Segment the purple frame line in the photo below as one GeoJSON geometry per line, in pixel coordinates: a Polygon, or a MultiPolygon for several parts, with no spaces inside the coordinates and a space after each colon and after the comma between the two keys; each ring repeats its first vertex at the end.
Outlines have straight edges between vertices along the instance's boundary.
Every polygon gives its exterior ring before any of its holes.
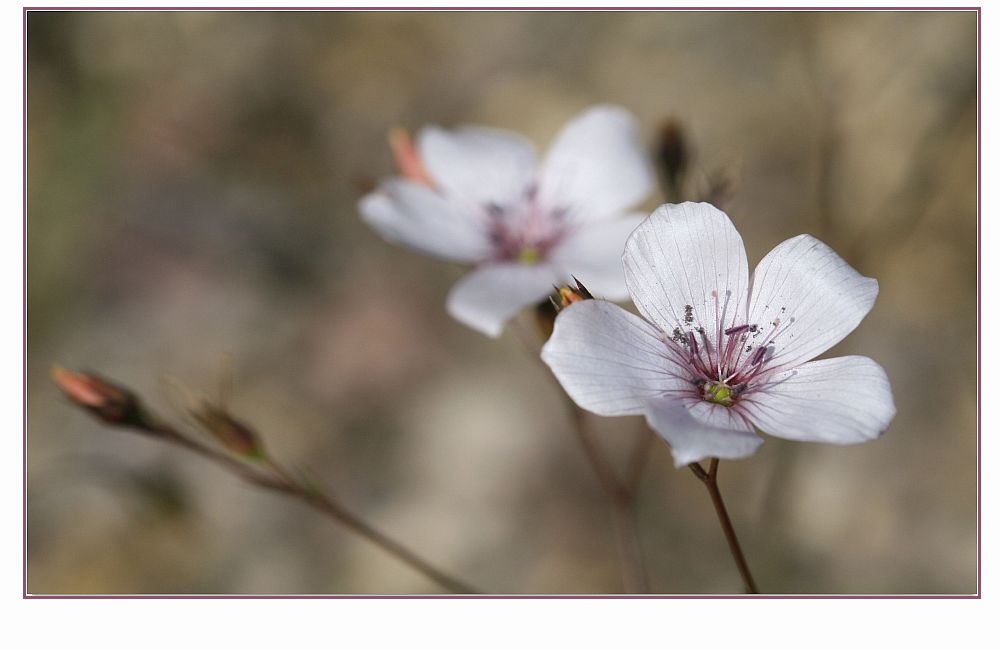
{"type": "Polygon", "coordinates": [[[746,599],[765,600],[916,600],[923,599],[982,600],[982,520],[981,383],[981,215],[982,169],[981,127],[982,119],[982,6],[944,7],[586,7],[237,7],[29,7],[23,8],[22,131],[22,229],[23,274],[22,291],[22,369],[23,391],[22,404],[23,508],[22,519],[23,587],[22,599],[39,600],[79,599],[98,600],[172,600],[229,599],[234,600],[317,599],[340,600],[454,599],[537,600],[560,599],[571,600],[606,599],[624,600],[673,599],[706,600],[746,599]],[[27,15],[29,11],[307,11],[330,12],[365,11],[543,11],[548,10],[571,11],[769,11],[899,11],[975,11],[977,15],[977,483],[977,594],[909,595],[823,595],[809,594],[797,595],[611,594],[489,595],[407,594],[245,595],[238,594],[196,595],[166,594],[162,595],[50,594],[37,595],[28,593],[27,556],[27,200],[27,15]]]}
{"type": "Polygon", "coordinates": [[[270,11],[274,12],[291,11],[341,12],[354,11],[407,11],[411,12],[434,11],[563,11],[571,12],[600,11],[610,12],[639,11],[669,12],[676,11],[723,11],[744,12],[821,11],[912,11],[930,12],[939,11],[975,11],[979,14],[982,8],[977,6],[947,7],[856,7],[843,6],[835,7],[737,7],[726,6],[710,7],[606,7],[602,6],[588,7],[518,7],[500,6],[478,7],[441,7],[437,6],[423,7],[324,7],[320,6],[286,7],[225,7],[187,7],[183,6],[169,7],[82,7],[23,7],[24,11],[179,11],[270,11]]]}
{"type": "Polygon", "coordinates": [[[982,544],[981,535],[982,513],[982,489],[981,485],[982,469],[981,430],[981,385],[982,381],[981,370],[981,219],[982,163],[981,129],[982,113],[982,69],[981,56],[982,36],[981,32],[982,24],[981,7],[977,11],[977,594],[982,598],[982,544]]]}

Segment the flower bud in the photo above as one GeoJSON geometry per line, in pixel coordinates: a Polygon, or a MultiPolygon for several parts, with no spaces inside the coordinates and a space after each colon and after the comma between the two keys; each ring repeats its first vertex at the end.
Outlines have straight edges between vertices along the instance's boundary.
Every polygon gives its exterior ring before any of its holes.
{"type": "Polygon", "coordinates": [[[595,298],[591,293],[578,279],[574,277],[576,284],[575,288],[568,285],[564,285],[556,288],[557,294],[550,299],[557,312],[562,310],[574,303],[595,298]]]}
{"type": "Polygon", "coordinates": [[[147,429],[148,421],[138,400],[132,392],[94,374],[71,372],[59,366],[54,366],[51,372],[51,377],[56,384],[72,402],[84,408],[100,420],[110,425],[133,426],[147,429]]]}
{"type": "Polygon", "coordinates": [[[593,299],[593,295],[589,291],[579,280],[574,277],[575,287],[567,285],[554,287],[555,293],[549,297],[549,300],[539,303],[535,310],[536,323],[543,340],[547,340],[552,334],[556,317],[561,310],[576,302],[593,299]]]}
{"type": "Polygon", "coordinates": [[[663,184],[663,189],[669,200],[680,201],[684,175],[687,169],[690,156],[683,129],[677,120],[669,118],[662,125],[656,147],[655,155],[663,184]]]}
{"type": "Polygon", "coordinates": [[[423,164],[418,152],[408,131],[400,127],[391,129],[388,135],[389,146],[392,152],[397,169],[401,176],[415,182],[429,186],[435,185],[423,164]]]}
{"type": "Polygon", "coordinates": [[[254,432],[247,426],[239,422],[223,410],[207,403],[202,403],[200,409],[190,412],[200,425],[229,451],[239,456],[257,459],[263,458],[265,454],[263,446],[254,432]]]}

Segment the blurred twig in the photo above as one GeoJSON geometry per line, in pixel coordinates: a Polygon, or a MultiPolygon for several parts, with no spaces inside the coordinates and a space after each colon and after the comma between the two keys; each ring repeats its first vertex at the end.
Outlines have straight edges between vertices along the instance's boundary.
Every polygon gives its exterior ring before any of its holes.
{"type": "Polygon", "coordinates": [[[959,95],[942,111],[937,120],[925,129],[911,156],[913,162],[900,185],[885,201],[875,213],[876,217],[868,221],[869,225],[849,242],[849,250],[854,259],[864,262],[876,242],[881,251],[886,244],[902,242],[914,233],[929,212],[935,192],[939,191],[943,172],[951,166],[959,140],[955,135],[968,128],[968,120],[975,120],[977,104],[976,86],[972,85],[959,95]],[[879,220],[877,215],[886,215],[887,219],[879,220]]]}
{"type": "Polygon", "coordinates": [[[405,546],[377,530],[310,481],[297,478],[268,454],[254,433],[219,409],[211,406],[210,417],[200,413],[195,415],[226,448],[221,451],[183,432],[179,428],[160,420],[148,410],[133,393],[94,375],[71,373],[58,369],[54,375],[56,381],[74,404],[87,410],[104,423],[133,429],[163,441],[186,449],[214,463],[250,484],[298,499],[384,550],[448,591],[456,593],[471,594],[479,593],[467,584],[438,569],[405,546]],[[107,397],[107,404],[98,402],[107,397]]]}
{"type": "MultiPolygon", "coordinates": [[[[647,593],[649,589],[648,580],[636,523],[635,507],[638,494],[638,487],[648,447],[640,443],[634,451],[629,468],[629,477],[625,480],[620,479],[604,452],[591,436],[586,423],[587,415],[564,391],[546,367],[546,374],[556,385],[564,400],[572,425],[571,429],[611,507],[624,588],[629,593],[647,593]],[[635,459],[639,454],[643,458],[635,459]]],[[[510,324],[514,334],[536,362],[542,363],[538,352],[537,337],[533,336],[516,319],[510,324]]],[[[549,302],[542,304],[547,309],[549,302]]]]}

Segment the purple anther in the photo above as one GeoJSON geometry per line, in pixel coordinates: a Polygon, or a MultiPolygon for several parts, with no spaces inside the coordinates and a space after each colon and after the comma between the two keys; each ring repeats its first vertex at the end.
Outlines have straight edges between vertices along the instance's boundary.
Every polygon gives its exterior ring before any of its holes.
{"type": "Polygon", "coordinates": [[[497,203],[492,201],[485,204],[485,209],[487,213],[491,218],[495,219],[499,219],[504,215],[505,211],[503,207],[497,203]]]}

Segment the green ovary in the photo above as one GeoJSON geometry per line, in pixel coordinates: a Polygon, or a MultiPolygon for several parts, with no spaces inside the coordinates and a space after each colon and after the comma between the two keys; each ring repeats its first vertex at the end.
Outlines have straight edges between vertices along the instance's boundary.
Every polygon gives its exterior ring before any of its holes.
{"type": "Polygon", "coordinates": [[[536,264],[540,259],[540,253],[538,249],[533,247],[526,247],[519,252],[518,261],[523,264],[536,264]]]}
{"type": "Polygon", "coordinates": [[[725,406],[732,406],[733,402],[733,389],[722,383],[711,383],[706,385],[704,394],[706,401],[725,406]]]}

